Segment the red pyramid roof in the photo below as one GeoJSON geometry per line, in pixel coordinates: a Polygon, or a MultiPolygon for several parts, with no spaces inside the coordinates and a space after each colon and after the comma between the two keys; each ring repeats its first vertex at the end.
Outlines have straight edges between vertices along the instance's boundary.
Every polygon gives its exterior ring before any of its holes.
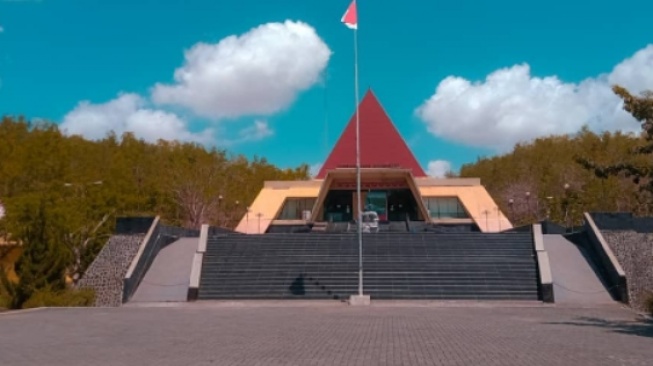
{"type": "MultiPolygon", "coordinates": [[[[426,175],[403,139],[372,91],[368,90],[359,106],[360,132],[361,167],[394,167],[412,170],[413,176],[422,177],[426,175]]],[[[327,171],[343,167],[356,167],[356,119],[355,112],[341,136],[317,175],[317,179],[323,179],[326,175],[327,171]]]]}

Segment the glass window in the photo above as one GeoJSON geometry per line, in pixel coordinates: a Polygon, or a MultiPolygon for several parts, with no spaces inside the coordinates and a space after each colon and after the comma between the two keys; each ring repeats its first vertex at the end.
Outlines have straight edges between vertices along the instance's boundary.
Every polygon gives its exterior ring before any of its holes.
{"type": "Polygon", "coordinates": [[[371,191],[366,194],[365,200],[365,205],[364,210],[376,212],[378,216],[381,221],[387,221],[387,193],[384,191],[371,191]]]}
{"type": "Polygon", "coordinates": [[[469,218],[469,216],[461,203],[457,197],[424,197],[424,202],[430,214],[431,218],[441,219],[454,218],[469,218]]]}
{"type": "Polygon", "coordinates": [[[303,213],[306,211],[312,211],[316,198],[287,198],[282,209],[281,213],[277,219],[280,220],[300,220],[304,219],[303,213]]]}

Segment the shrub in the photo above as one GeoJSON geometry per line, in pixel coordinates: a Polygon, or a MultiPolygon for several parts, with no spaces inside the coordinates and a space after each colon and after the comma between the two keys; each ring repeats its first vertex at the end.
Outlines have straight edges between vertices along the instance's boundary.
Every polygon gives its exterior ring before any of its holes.
{"type": "Polygon", "coordinates": [[[20,256],[22,252],[22,248],[18,246],[0,246],[0,268],[4,270],[9,280],[14,283],[18,281],[18,278],[15,272],[14,268],[15,264],[20,256]]]}
{"type": "Polygon", "coordinates": [[[0,288],[0,312],[4,311],[9,308],[10,308],[11,304],[11,300],[9,296],[0,288]]]}
{"type": "Polygon", "coordinates": [[[95,297],[94,291],[89,289],[82,289],[78,290],[68,289],[62,291],[40,290],[35,292],[23,305],[23,309],[42,307],[85,307],[93,305],[95,297]]]}

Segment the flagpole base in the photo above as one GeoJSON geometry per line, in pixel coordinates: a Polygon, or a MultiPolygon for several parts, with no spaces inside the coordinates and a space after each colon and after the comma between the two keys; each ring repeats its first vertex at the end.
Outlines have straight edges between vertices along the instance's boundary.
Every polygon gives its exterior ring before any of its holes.
{"type": "Polygon", "coordinates": [[[352,295],[349,299],[349,305],[352,306],[370,306],[371,304],[371,299],[369,295],[352,295]]]}

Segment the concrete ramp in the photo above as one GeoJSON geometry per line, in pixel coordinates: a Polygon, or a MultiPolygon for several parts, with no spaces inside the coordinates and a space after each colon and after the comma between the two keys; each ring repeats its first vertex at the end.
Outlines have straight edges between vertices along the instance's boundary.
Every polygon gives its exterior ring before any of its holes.
{"type": "Polygon", "coordinates": [[[129,303],[144,302],[186,302],[188,289],[193,258],[198,246],[198,238],[183,238],[167,246],[160,251],[143,279],[129,303]]]}
{"type": "Polygon", "coordinates": [[[560,304],[579,305],[589,305],[616,304],[608,292],[597,273],[593,268],[591,261],[582,248],[569,241],[563,235],[544,235],[544,246],[549,256],[553,279],[555,302],[560,304]]]}

